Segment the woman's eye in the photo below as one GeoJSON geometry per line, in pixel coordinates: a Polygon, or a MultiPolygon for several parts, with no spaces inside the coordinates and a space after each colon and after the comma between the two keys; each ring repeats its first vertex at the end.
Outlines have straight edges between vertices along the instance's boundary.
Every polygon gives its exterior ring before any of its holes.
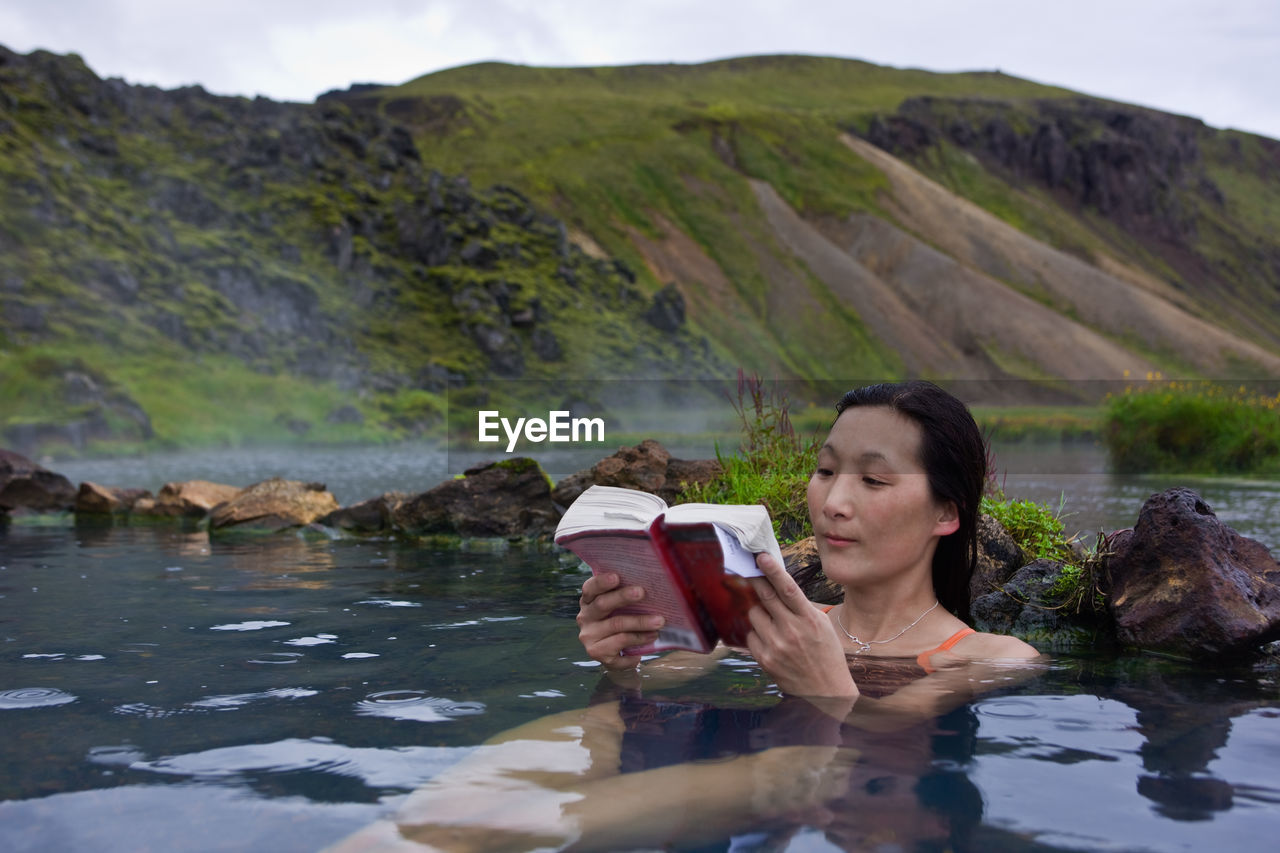
{"type": "Polygon", "coordinates": [[[831,469],[822,467],[817,467],[819,468],[815,469],[814,476],[823,477],[827,477],[832,476],[833,473],[831,469]]]}
{"type": "Polygon", "coordinates": [[[869,476],[865,476],[862,478],[864,483],[871,486],[878,486],[885,485],[885,482],[874,477],[869,476]]]}

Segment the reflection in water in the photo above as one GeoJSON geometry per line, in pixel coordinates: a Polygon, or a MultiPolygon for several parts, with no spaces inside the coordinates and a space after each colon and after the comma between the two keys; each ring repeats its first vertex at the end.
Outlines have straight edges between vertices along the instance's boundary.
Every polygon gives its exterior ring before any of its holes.
{"type": "MultiPolygon", "coordinates": [[[[842,850],[972,849],[983,814],[982,794],[965,773],[975,753],[979,723],[972,706],[963,706],[937,717],[893,713],[877,703],[905,686],[901,662],[859,663],[868,697],[847,719],[837,719],[804,698],[758,696],[748,705],[734,705],[615,688],[606,677],[591,706],[539,719],[499,736],[410,795],[392,820],[371,824],[336,850],[380,849],[408,841],[425,849],[458,851],[546,849],[599,850],[666,848],[709,850],[780,850],[802,839],[806,850],[819,843],[842,850]]],[[[931,677],[954,684],[957,672],[931,677]]],[[[967,668],[974,679],[992,672],[967,668]]]]}
{"type": "MultiPolygon", "coordinates": [[[[1000,728],[982,735],[971,775],[986,796],[989,822],[1032,834],[1038,841],[1083,849],[1202,849],[1269,850],[1280,821],[1280,791],[1266,755],[1247,756],[1237,744],[1235,726],[1262,713],[1275,714],[1276,699],[1266,680],[1244,670],[1234,679],[1205,679],[1201,671],[1148,661],[1133,672],[1096,673],[1086,666],[1077,695],[1016,697],[1036,713],[1013,716],[999,714],[1010,698],[985,700],[976,706],[980,717],[1002,716],[1000,728]],[[1076,803],[1085,798],[1089,804],[1089,820],[1081,823],[1076,803]],[[1065,791],[1092,792],[1088,795],[1064,796],[1065,791]],[[1235,761],[1221,761],[1228,752],[1235,761]]],[[[1270,759],[1280,758],[1280,746],[1272,742],[1270,759]]]]}
{"type": "Polygon", "coordinates": [[[1135,709],[1137,726],[1144,739],[1140,752],[1144,774],[1138,778],[1137,791],[1152,802],[1159,813],[1174,820],[1187,821],[1209,820],[1214,813],[1231,809],[1234,804],[1234,786],[1226,780],[1212,776],[1209,767],[1228,742],[1232,729],[1232,719],[1250,712],[1263,703],[1257,700],[1207,703],[1191,700],[1176,683],[1163,678],[1153,678],[1141,687],[1125,687],[1117,690],[1116,697],[1135,709]]]}

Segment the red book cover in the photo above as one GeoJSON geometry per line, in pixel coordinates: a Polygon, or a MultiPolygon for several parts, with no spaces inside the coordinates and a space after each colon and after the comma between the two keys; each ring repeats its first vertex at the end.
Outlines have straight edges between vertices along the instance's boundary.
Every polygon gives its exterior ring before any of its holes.
{"type": "Polygon", "coordinates": [[[750,628],[747,612],[758,600],[747,579],[725,571],[723,550],[712,523],[669,523],[660,515],[645,529],[596,529],[557,537],[556,542],[581,557],[595,574],[612,571],[620,576],[623,585],[636,585],[646,588],[645,601],[619,609],[623,613],[659,613],[667,621],[654,644],[626,649],[626,654],[644,654],[676,648],[707,653],[722,639],[729,645],[745,647],[750,628]]]}

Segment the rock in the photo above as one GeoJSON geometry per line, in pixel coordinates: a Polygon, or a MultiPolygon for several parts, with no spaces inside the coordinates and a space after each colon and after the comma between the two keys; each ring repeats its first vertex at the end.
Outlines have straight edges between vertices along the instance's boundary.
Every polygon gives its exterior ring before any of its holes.
{"type": "MultiPolygon", "coordinates": [[[[74,511],[78,514],[123,514],[131,512],[136,504],[143,499],[152,499],[152,493],[146,489],[110,487],[86,481],[81,483],[74,502],[74,511]]],[[[154,506],[154,501],[150,500],[149,506],[154,506]]]]}
{"type": "Polygon", "coordinates": [[[18,509],[38,511],[54,511],[70,509],[74,502],[76,489],[65,476],[48,470],[16,452],[0,449],[0,512],[8,512],[18,509]]]}
{"type": "Polygon", "coordinates": [[[309,524],[339,508],[336,500],[323,484],[288,480],[276,477],[249,486],[227,501],[214,507],[210,513],[209,528],[211,533],[232,528],[271,532],[309,524]]]}
{"type": "Polygon", "coordinates": [[[623,446],[614,454],[599,461],[589,469],[577,472],[561,481],[553,491],[552,497],[555,502],[567,507],[584,491],[592,485],[604,485],[635,489],[655,494],[666,484],[666,468],[672,456],[657,440],[647,439],[635,447],[623,446]]]}
{"type": "Polygon", "coordinates": [[[813,536],[783,547],[782,552],[786,569],[810,600],[823,604],[834,604],[843,601],[844,593],[842,588],[828,579],[823,571],[813,536]]]}
{"type": "Polygon", "coordinates": [[[1143,506],[1132,532],[1114,536],[1106,565],[1111,583],[1109,606],[1120,641],[1146,649],[1196,657],[1220,657],[1255,652],[1264,644],[1280,638],[1280,565],[1263,544],[1243,536],[1220,522],[1209,506],[1191,489],[1175,488],[1152,496],[1143,506]]]}
{"type": "Polygon", "coordinates": [[[353,505],[338,509],[319,519],[318,524],[355,533],[370,534],[392,531],[395,510],[411,498],[410,494],[399,492],[390,492],[353,505]]]}
{"type": "Polygon", "coordinates": [[[358,408],[350,404],[344,404],[328,413],[325,420],[327,424],[338,425],[363,425],[365,421],[364,416],[358,408]]]}
{"type": "Polygon", "coordinates": [[[445,533],[469,537],[535,537],[551,535],[561,515],[552,502],[550,482],[536,461],[524,456],[467,469],[462,478],[447,481],[393,508],[392,513],[394,529],[412,535],[445,533]]]}
{"type": "Polygon", "coordinates": [[[1071,627],[1066,616],[1057,606],[1062,603],[1050,592],[1060,575],[1063,564],[1055,560],[1038,559],[1020,568],[998,589],[976,597],[971,603],[971,614],[974,626],[980,631],[1044,638],[1071,627]]]}
{"type": "Polygon", "coordinates": [[[654,295],[651,306],[644,315],[645,319],[658,330],[669,333],[676,332],[685,322],[685,301],[683,295],[674,283],[669,283],[654,295]]]}
{"type": "Polygon", "coordinates": [[[674,503],[685,487],[705,485],[720,475],[723,469],[720,463],[715,459],[687,460],[669,458],[667,465],[664,482],[657,494],[669,503],[674,503]]]}
{"type": "Polygon", "coordinates": [[[133,513],[177,517],[200,518],[206,515],[216,506],[236,497],[242,490],[237,487],[200,480],[173,482],[164,484],[155,499],[154,506],[149,506],[143,501],[136,502],[133,513]]]}
{"type": "Polygon", "coordinates": [[[591,485],[603,485],[634,489],[658,495],[670,504],[676,502],[685,485],[696,485],[708,483],[721,472],[721,465],[715,460],[675,460],[660,442],[647,438],[635,447],[624,446],[611,456],[601,460],[591,467],[563,479],[553,490],[552,497],[556,503],[566,507],[591,485]]]}
{"type": "Polygon", "coordinates": [[[986,514],[979,514],[977,528],[978,552],[976,568],[970,582],[970,595],[971,601],[1001,588],[1025,562],[1023,553],[1011,536],[998,521],[986,514]]]}

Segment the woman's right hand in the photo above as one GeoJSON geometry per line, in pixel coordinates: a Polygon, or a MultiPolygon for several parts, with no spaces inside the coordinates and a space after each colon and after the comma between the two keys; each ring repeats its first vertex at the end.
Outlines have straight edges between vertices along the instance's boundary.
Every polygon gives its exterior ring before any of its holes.
{"type": "Polygon", "coordinates": [[[621,578],[615,572],[592,576],[583,585],[579,612],[576,618],[579,629],[579,639],[589,656],[611,670],[633,669],[641,662],[638,655],[623,655],[623,649],[656,642],[658,630],[664,625],[663,617],[651,614],[616,613],[619,608],[641,602],[645,596],[643,588],[636,586],[621,586],[621,578]]]}

